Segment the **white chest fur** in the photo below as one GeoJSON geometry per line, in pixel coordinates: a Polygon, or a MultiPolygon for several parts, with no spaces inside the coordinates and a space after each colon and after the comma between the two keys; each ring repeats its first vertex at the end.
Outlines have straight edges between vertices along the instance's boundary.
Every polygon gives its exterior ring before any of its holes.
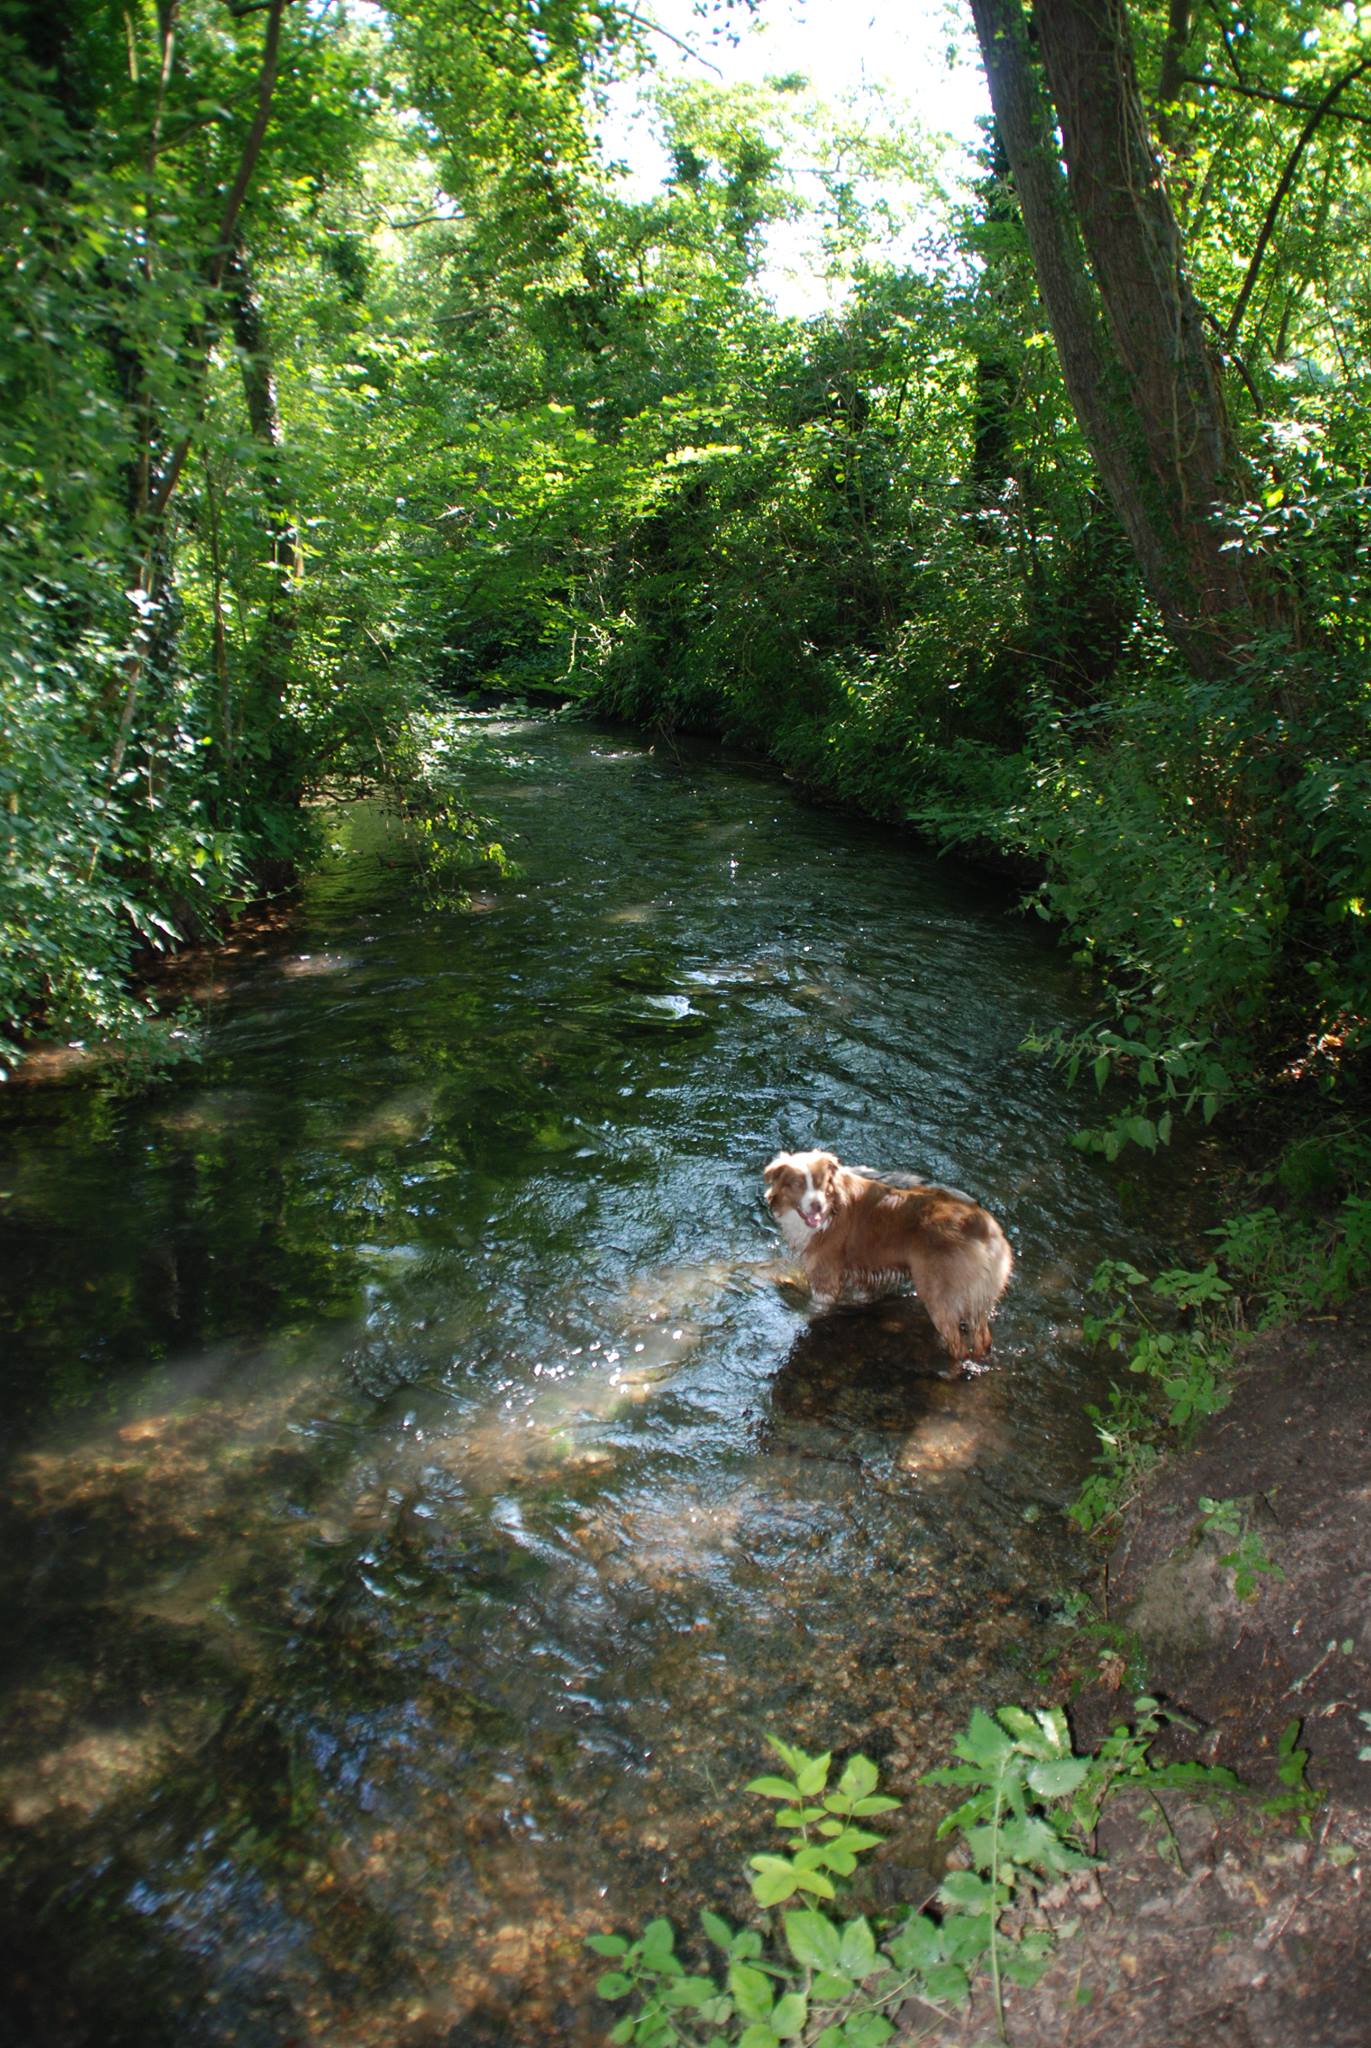
{"type": "Polygon", "coordinates": [[[816,1230],[807,1225],[796,1210],[789,1209],[782,1212],[777,1220],[783,1237],[788,1247],[795,1252],[803,1252],[815,1238],[816,1230]]]}

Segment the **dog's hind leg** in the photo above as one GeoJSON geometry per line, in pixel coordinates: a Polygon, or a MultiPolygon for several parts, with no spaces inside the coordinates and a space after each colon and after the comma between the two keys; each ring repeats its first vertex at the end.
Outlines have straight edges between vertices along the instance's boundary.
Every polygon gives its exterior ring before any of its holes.
{"type": "Polygon", "coordinates": [[[960,1303],[954,1291],[941,1286],[937,1275],[929,1272],[926,1266],[916,1278],[919,1295],[928,1314],[952,1361],[961,1364],[968,1355],[968,1345],[961,1326],[960,1303]]]}

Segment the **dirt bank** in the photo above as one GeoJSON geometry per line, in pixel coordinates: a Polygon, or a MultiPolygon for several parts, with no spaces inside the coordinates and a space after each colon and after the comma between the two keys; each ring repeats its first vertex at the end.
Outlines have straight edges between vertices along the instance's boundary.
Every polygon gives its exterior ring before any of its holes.
{"type": "MultiPolygon", "coordinates": [[[[1171,1751],[1230,1766],[1256,1795],[1218,1806],[1167,1792],[1161,1801],[1125,1793],[1107,1810],[1099,1845],[1109,1867],[1076,1880],[1045,1905],[1061,1941],[1051,1969],[1032,1991],[1008,1991],[1004,2011],[1013,2048],[1366,2048],[1371,2034],[1371,1758],[1371,1624],[1371,1298],[1361,1297],[1340,1313],[1253,1341],[1231,1405],[1207,1426],[1192,1452],[1169,1463],[1130,1510],[1101,1582],[1110,1627],[1081,1656],[1070,1711],[1080,1747],[1128,1715],[1136,1675],[1196,1725],[1168,1735],[1171,1751]],[[1272,1567],[1245,1572],[1239,1598],[1230,1510],[1228,1535],[1199,1509],[1200,1500],[1237,1503],[1236,1520],[1250,1532],[1246,1555],[1272,1567]],[[1308,1753],[1303,1775],[1321,1803],[1300,1800],[1300,1750],[1308,1753]]],[[[969,2045],[995,2036],[995,2016],[983,1992],[957,2028],[913,2026],[906,2038],[969,2045]]]]}

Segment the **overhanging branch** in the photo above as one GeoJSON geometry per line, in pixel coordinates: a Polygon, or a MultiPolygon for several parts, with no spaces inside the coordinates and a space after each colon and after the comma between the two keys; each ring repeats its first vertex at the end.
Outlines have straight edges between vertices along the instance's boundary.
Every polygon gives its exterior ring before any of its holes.
{"type": "Polygon", "coordinates": [[[1283,204],[1294,184],[1305,151],[1319,125],[1330,112],[1339,96],[1371,68],[1371,57],[1366,57],[1331,85],[1324,97],[1311,111],[1290,154],[1272,197],[1248,268],[1225,329],[1225,343],[1232,348],[1256,283],[1283,204]]]}

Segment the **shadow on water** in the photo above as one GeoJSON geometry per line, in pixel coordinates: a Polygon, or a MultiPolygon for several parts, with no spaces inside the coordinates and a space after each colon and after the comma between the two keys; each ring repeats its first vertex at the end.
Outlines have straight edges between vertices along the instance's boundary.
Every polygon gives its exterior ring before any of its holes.
{"type": "Polygon", "coordinates": [[[74,1088],[19,1091],[0,1103],[6,1430],[0,1590],[6,1641],[0,1762],[10,2033],[48,2048],[405,2043],[500,2048],[604,2038],[583,1936],[712,1897],[725,1906],[765,1823],[737,1798],[769,1727],[811,1746],[864,1747],[907,1792],[975,1702],[1020,1693],[1047,1640],[1044,1616],[1081,1567],[1060,1515],[1091,1454],[1082,1403],[1099,1389],[1077,1329],[1082,1281],[1104,1254],[1140,1256],[1171,1231],[1165,1179],[1111,1176],[1071,1146],[1076,1107],[1019,1047],[1028,1029],[1080,1013],[1070,969],[981,882],[862,825],[807,810],[774,782],[579,729],[491,720],[467,728],[470,784],[519,866],[445,902],[426,892],[398,825],[364,806],[335,820],[336,847],[279,935],[216,966],[205,1064],[133,1103],[74,1088]],[[919,1305],[900,1299],[814,1317],[781,1285],[758,1175],[774,1149],[816,1142],[969,1186],[1006,1220],[1019,1260],[988,1371],[951,1378],[919,1305]]]}

